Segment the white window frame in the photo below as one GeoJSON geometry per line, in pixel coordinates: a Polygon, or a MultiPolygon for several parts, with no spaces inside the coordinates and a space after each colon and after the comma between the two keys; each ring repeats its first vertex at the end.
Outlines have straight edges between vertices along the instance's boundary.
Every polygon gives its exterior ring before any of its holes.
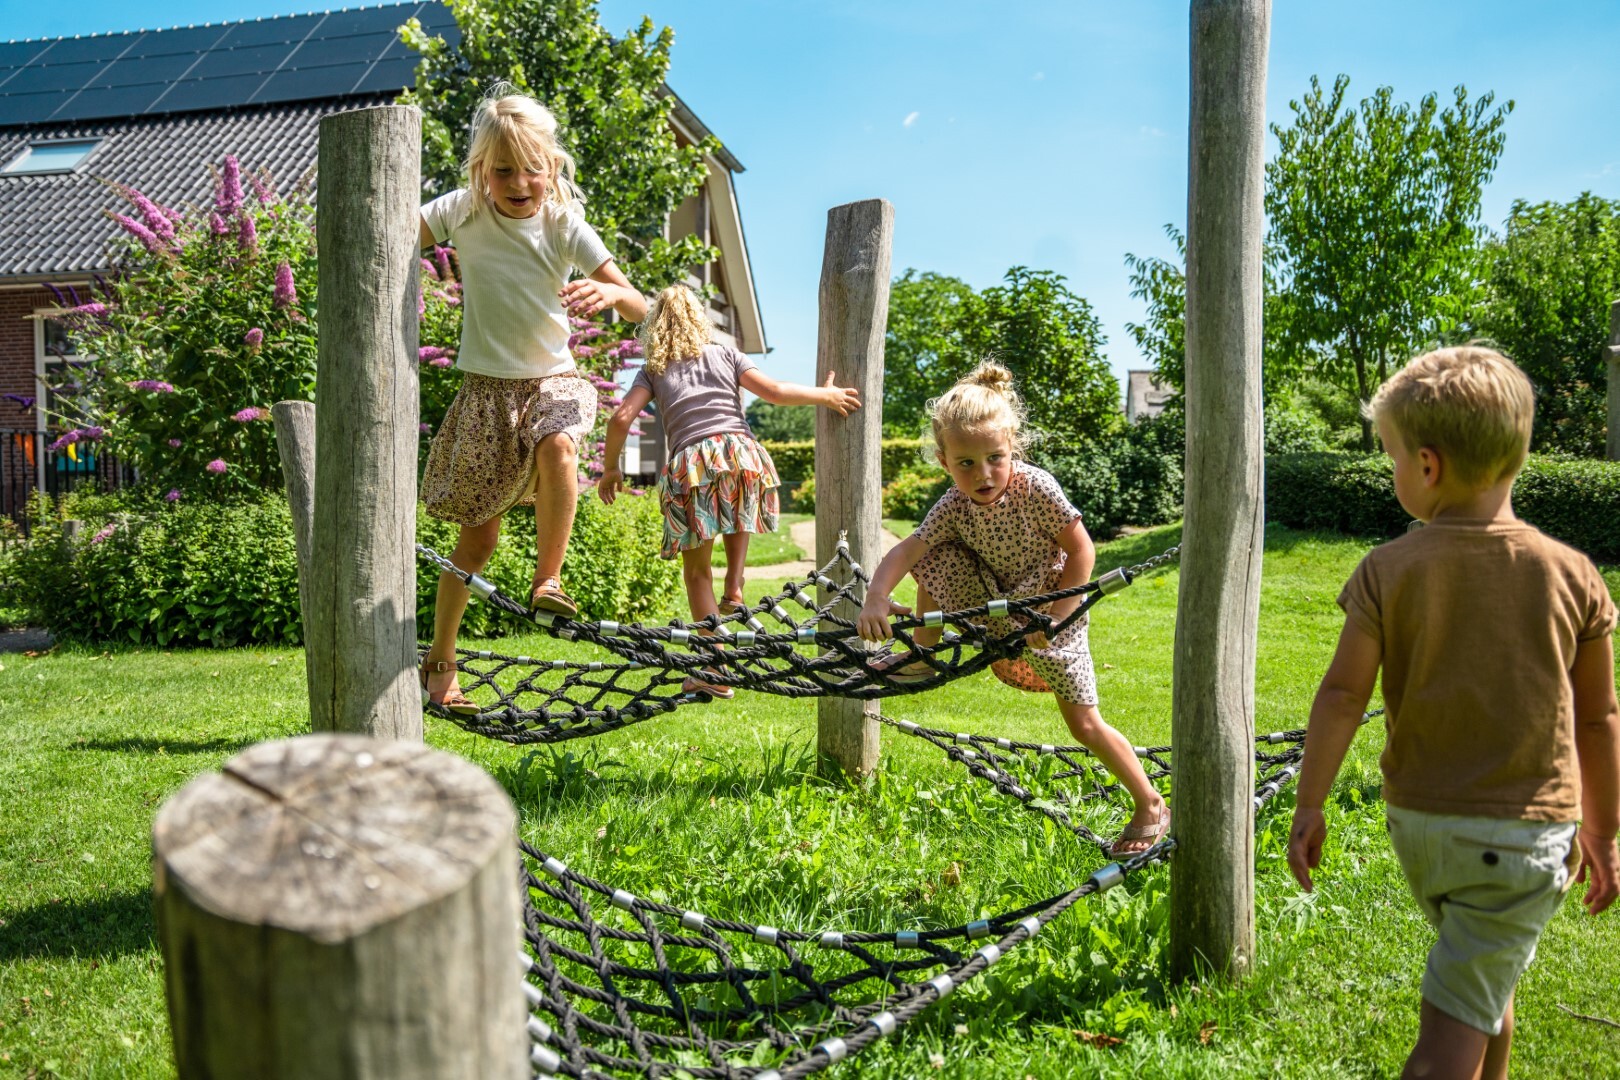
{"type": "MultiPolygon", "coordinates": [[[[56,307],[34,310],[34,366],[36,397],[34,409],[36,417],[36,429],[40,436],[40,451],[36,463],[36,481],[38,490],[45,491],[45,441],[43,437],[47,432],[47,417],[45,408],[47,389],[45,378],[47,367],[61,367],[64,359],[46,352],[46,321],[57,321],[66,309],[56,307]]],[[[75,360],[94,360],[94,354],[81,353],[76,350],[70,354],[75,360]]]]}
{"type": "Polygon", "coordinates": [[[0,176],[12,177],[66,175],[78,173],[95,157],[105,140],[101,137],[36,140],[28,142],[20,153],[15,156],[0,169],[0,176]],[[54,145],[71,145],[88,147],[82,155],[69,166],[31,169],[18,167],[28,160],[37,148],[48,148],[54,145]]]}

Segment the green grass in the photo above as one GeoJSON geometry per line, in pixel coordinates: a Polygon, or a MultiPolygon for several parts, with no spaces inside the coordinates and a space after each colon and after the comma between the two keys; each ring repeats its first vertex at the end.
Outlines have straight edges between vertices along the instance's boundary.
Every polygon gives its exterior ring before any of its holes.
{"type": "MultiPolygon", "coordinates": [[[[1004,910],[1068,888],[1102,861],[999,798],[922,742],[885,730],[880,779],[863,792],[814,778],[815,705],[742,692],[734,702],[695,707],[595,739],[524,752],[431,720],[428,741],[486,766],[519,801],[524,838],[583,872],[632,891],[712,913],[803,929],[936,927],[1004,910]]],[[[1380,824],[1376,760],[1382,739],[1372,726],[1356,741],[1330,808],[1330,840],[1317,894],[1303,898],[1281,861],[1288,800],[1262,814],[1257,829],[1258,970],[1245,985],[1166,986],[1162,964],[1168,871],[1158,867],[1077,908],[902,1033],[831,1075],[896,1078],[941,1074],[953,1077],[1396,1077],[1415,1033],[1419,978],[1431,934],[1410,901],[1380,824]],[[1078,1033],[1109,1033],[1123,1041],[1099,1050],[1078,1033]]],[[[184,782],[257,740],[295,735],[308,728],[302,657],[296,650],[98,652],[65,648],[45,657],[0,656],[0,1076],[161,1077],[173,1075],[151,910],[149,832],[155,809],[184,782]]],[[[1518,994],[1517,1076],[1604,1076],[1620,1056],[1620,1031],[1573,1018],[1558,1007],[1620,1019],[1620,912],[1589,920],[1570,899],[1552,924],[1518,994]]],[[[1300,727],[1341,622],[1333,600],[1366,544],[1268,529],[1256,695],[1260,731],[1300,727]]],[[[1150,576],[1097,607],[1091,629],[1105,714],[1136,743],[1168,742],[1176,574],[1150,576]]],[[[1016,693],[982,674],[939,692],[888,701],[887,713],[928,725],[1051,741],[1064,735],[1050,698],[1016,693]]],[[[1101,546],[1099,570],[1135,562],[1175,541],[1175,529],[1159,529],[1101,546]]],[[[588,648],[533,637],[500,642],[502,651],[586,657],[588,648]]],[[[1118,811],[1103,811],[1098,828],[1118,826],[1118,811]]],[[[778,583],[749,582],[751,600],[778,583]]]]}
{"type": "MultiPolygon", "coordinates": [[[[791,539],[790,528],[793,524],[813,520],[814,514],[781,513],[778,531],[771,533],[755,534],[751,536],[746,563],[748,567],[767,566],[804,559],[808,557],[791,539]]],[[[712,566],[721,567],[727,565],[723,544],[716,542],[711,560],[712,566]]]]}

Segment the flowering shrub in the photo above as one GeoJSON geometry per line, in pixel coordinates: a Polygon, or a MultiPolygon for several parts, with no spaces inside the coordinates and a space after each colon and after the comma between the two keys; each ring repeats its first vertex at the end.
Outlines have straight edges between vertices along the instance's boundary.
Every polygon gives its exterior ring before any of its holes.
{"type": "Polygon", "coordinates": [[[61,295],[67,322],[87,360],[70,360],[55,378],[53,420],[67,428],[57,444],[100,440],[173,499],[194,495],[210,500],[280,485],[280,468],[268,408],[275,400],[312,398],[316,363],[314,210],[302,190],[284,198],[267,175],[252,175],[248,194],[238,161],[229,156],[217,174],[213,205],[181,211],[160,206],[133,188],[113,185],[134,212],[111,214],[127,235],[116,257],[116,274],[98,284],[92,297],[61,295]]]}

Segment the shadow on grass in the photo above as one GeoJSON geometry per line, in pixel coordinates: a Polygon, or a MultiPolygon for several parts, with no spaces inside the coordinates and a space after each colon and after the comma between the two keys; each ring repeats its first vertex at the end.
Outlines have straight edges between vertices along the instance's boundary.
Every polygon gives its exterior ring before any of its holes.
{"type": "Polygon", "coordinates": [[[0,963],[26,958],[49,957],[107,957],[149,951],[156,946],[153,901],[149,891],[109,893],[94,899],[55,900],[5,915],[6,925],[0,937],[0,963]]]}
{"type": "Polygon", "coordinates": [[[135,753],[198,754],[239,751],[255,744],[256,739],[235,737],[219,737],[203,740],[189,740],[182,738],[170,740],[139,737],[128,737],[121,739],[92,739],[70,743],[69,749],[124,753],[135,753]]]}

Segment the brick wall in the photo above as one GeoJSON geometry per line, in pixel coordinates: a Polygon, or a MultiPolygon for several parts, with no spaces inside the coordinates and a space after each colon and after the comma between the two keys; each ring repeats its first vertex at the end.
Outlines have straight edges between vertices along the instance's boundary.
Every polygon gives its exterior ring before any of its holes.
{"type": "MultiPolygon", "coordinates": [[[[57,300],[47,288],[0,290],[0,395],[11,394],[37,398],[39,390],[34,374],[35,344],[35,323],[31,317],[36,310],[57,306],[57,300]]],[[[0,397],[0,429],[33,429],[37,423],[34,411],[8,398],[0,397]]]]}

